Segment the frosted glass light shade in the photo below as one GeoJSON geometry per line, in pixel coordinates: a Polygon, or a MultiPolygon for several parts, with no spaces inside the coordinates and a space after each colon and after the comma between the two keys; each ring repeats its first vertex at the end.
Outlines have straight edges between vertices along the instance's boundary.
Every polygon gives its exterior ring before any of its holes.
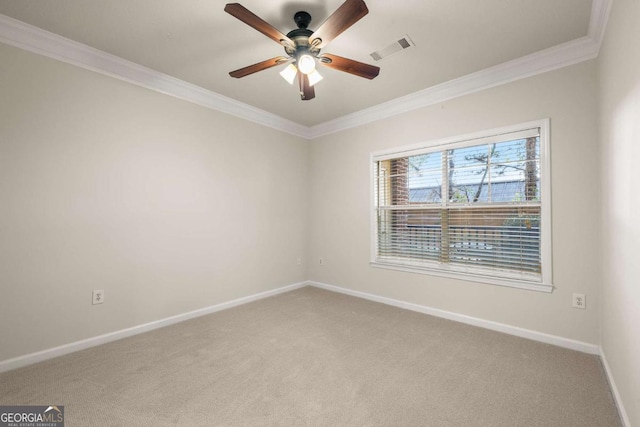
{"type": "Polygon", "coordinates": [[[299,70],[304,74],[308,74],[312,73],[315,69],[315,60],[312,56],[307,54],[303,54],[298,58],[297,62],[299,70]]]}
{"type": "Polygon", "coordinates": [[[286,68],[281,71],[280,74],[289,84],[293,84],[294,81],[298,71],[296,67],[292,64],[289,64],[286,68]]]}
{"type": "Polygon", "coordinates": [[[323,78],[318,71],[314,69],[311,73],[308,74],[308,77],[310,86],[313,86],[321,80],[323,79],[323,78]]]}

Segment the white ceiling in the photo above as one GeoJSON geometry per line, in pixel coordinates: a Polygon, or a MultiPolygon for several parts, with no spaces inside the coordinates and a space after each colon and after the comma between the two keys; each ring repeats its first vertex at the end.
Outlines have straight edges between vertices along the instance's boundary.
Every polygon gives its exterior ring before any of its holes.
{"type": "MultiPolygon", "coordinates": [[[[380,66],[380,75],[372,81],[323,67],[318,68],[325,78],[315,86],[316,99],[301,102],[296,86],[292,87],[277,74],[281,67],[276,67],[239,79],[230,78],[228,72],[284,53],[282,47],[250,27],[224,12],[225,0],[146,0],[124,1],[86,0],[0,0],[0,13],[13,18],[274,114],[304,126],[314,126],[531,54],[589,36],[592,0],[366,0],[370,13],[329,44],[323,51],[380,66]],[[375,62],[368,54],[383,48],[408,33],[416,46],[375,62]]],[[[286,34],[295,27],[292,17],[297,10],[305,10],[313,16],[309,29],[314,29],[341,4],[343,0],[321,0],[273,1],[241,0],[241,4],[286,34]]]]}

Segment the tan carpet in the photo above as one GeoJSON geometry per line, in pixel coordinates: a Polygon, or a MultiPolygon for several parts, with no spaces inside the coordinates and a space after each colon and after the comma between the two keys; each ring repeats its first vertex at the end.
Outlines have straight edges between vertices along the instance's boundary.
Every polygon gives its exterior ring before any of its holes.
{"type": "Polygon", "coordinates": [[[64,404],[68,427],[113,426],[516,426],[619,426],[619,420],[600,362],[597,357],[335,293],[308,287],[0,375],[0,404],[64,404]]]}

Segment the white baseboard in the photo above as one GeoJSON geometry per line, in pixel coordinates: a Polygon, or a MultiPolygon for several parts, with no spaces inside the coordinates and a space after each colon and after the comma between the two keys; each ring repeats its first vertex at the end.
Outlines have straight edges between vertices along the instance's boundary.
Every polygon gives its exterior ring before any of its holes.
{"type": "Polygon", "coordinates": [[[603,350],[600,346],[566,338],[504,324],[416,304],[340,287],[319,282],[309,281],[308,284],[315,287],[377,302],[434,316],[488,329],[561,347],[590,354],[599,355],[603,365],[607,379],[615,401],[621,421],[624,427],[631,427],[630,421],[603,350]]]}
{"type": "Polygon", "coordinates": [[[614,400],[616,404],[621,421],[624,427],[632,427],[627,413],[625,409],[618,389],[603,350],[600,346],[600,355],[601,359],[606,375],[608,382],[613,394],[614,400]]]}
{"type": "Polygon", "coordinates": [[[631,427],[630,422],[603,350],[599,346],[570,339],[460,314],[407,302],[318,282],[310,281],[294,284],[237,299],[148,323],[52,348],[6,360],[0,362],[0,373],[8,371],[103,344],[202,316],[304,287],[311,286],[373,301],[438,317],[488,329],[591,354],[600,355],[605,371],[611,389],[624,427],[631,427]]]}
{"type": "Polygon", "coordinates": [[[244,297],[174,316],[125,329],[52,348],[2,361],[0,361],[0,373],[8,371],[71,353],[149,331],[230,308],[290,291],[309,285],[306,281],[244,297]]]}
{"type": "Polygon", "coordinates": [[[426,314],[496,331],[541,342],[586,353],[600,355],[600,350],[599,346],[575,340],[496,322],[465,315],[425,306],[353,290],[323,283],[310,281],[308,283],[312,286],[361,298],[385,304],[426,314]]]}

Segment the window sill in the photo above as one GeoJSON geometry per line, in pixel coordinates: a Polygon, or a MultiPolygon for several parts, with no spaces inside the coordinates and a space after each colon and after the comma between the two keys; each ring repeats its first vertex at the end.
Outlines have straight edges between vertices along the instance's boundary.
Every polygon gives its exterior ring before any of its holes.
{"type": "Polygon", "coordinates": [[[446,271],[440,268],[425,266],[417,266],[378,261],[371,261],[370,265],[375,268],[380,268],[406,272],[429,275],[448,278],[489,284],[529,290],[549,293],[553,292],[553,285],[546,283],[539,283],[513,278],[507,278],[484,275],[482,272],[472,272],[446,271]]]}

